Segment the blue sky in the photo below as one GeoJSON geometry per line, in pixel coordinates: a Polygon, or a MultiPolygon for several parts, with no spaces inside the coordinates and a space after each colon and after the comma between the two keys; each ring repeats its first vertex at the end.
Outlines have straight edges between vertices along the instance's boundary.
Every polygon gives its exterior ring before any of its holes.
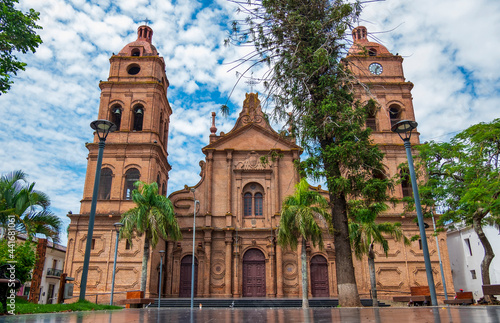
{"type": "MultiPolygon", "coordinates": [[[[230,63],[250,50],[246,48],[225,47],[222,42],[227,35],[229,23],[235,17],[235,6],[226,0],[203,1],[187,0],[175,1],[161,0],[20,0],[19,7],[24,11],[33,8],[40,12],[40,34],[44,42],[36,53],[22,57],[28,64],[26,71],[19,73],[10,92],[0,96],[0,174],[20,169],[28,173],[30,182],[36,182],[36,188],[50,195],[54,212],[69,222],[65,215],[68,211],[79,212],[87,164],[85,143],[93,140],[90,122],[97,118],[100,93],[98,83],[108,77],[110,56],[120,51],[126,44],[135,40],[137,27],[147,18],[154,31],[153,42],[166,63],[166,72],[170,82],[168,97],[173,110],[169,143],[169,161],[171,165],[168,193],[199,181],[199,160],[205,159],[200,149],[208,143],[211,114],[224,104],[237,79],[230,63]]],[[[431,140],[444,141],[457,132],[479,122],[487,122],[500,117],[500,16],[500,0],[422,0],[416,1],[388,0],[366,3],[360,23],[390,51],[403,56],[405,77],[415,85],[412,91],[416,116],[422,141],[431,140]]],[[[242,81],[236,88],[229,102],[233,117],[227,118],[217,117],[218,131],[230,131],[246,92],[251,91],[249,86],[242,81]]]]}

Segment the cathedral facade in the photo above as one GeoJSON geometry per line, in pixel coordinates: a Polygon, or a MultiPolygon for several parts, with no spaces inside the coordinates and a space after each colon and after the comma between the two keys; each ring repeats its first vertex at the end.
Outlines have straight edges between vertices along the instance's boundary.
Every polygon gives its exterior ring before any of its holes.
{"type": "MultiPolygon", "coordinates": [[[[150,253],[146,297],[158,297],[160,268],[160,250],[164,250],[161,297],[191,297],[191,268],[194,256],[195,270],[194,290],[197,297],[301,297],[300,244],[297,251],[281,247],[275,242],[281,206],[285,197],[294,193],[294,186],[300,180],[294,162],[299,160],[302,150],[293,139],[279,134],[265,120],[257,93],[248,93],[244,99],[239,117],[231,131],[217,134],[214,112],[207,146],[201,148],[206,157],[200,164],[200,181],[169,194],[183,235],[182,241],[161,241],[150,253]],[[262,163],[261,156],[279,156],[262,163]],[[196,217],[195,231],[192,226],[194,213],[196,217]]],[[[129,195],[135,181],[158,182],[161,194],[166,194],[169,166],[167,158],[169,120],[172,113],[167,97],[168,80],[165,74],[165,63],[152,44],[152,29],[141,25],[136,41],[125,46],[119,54],[111,57],[109,80],[100,83],[101,91],[99,119],[107,119],[119,125],[119,130],[109,135],[104,152],[87,287],[88,299],[95,300],[91,295],[99,294],[98,302],[109,301],[114,254],[115,232],[112,224],[119,221],[122,213],[134,206],[129,195]]],[[[385,154],[386,175],[391,177],[399,172],[398,165],[407,160],[401,138],[390,131],[391,125],[402,119],[415,120],[411,92],[412,84],[404,79],[401,57],[390,53],[384,46],[368,41],[366,28],[358,27],[353,30],[354,43],[346,59],[363,86],[357,89],[356,97],[363,102],[374,97],[381,106],[367,119],[367,127],[373,128],[373,140],[385,154]]],[[[381,248],[376,250],[376,272],[380,298],[408,292],[411,286],[427,285],[423,254],[418,240],[410,246],[389,239],[390,250],[387,258],[381,248]]],[[[75,279],[75,295],[79,288],[97,158],[98,136],[87,146],[89,153],[87,175],[80,213],[71,215],[65,272],[75,279]]],[[[333,238],[326,234],[324,249],[307,244],[310,297],[337,297],[333,238]]],[[[144,240],[139,237],[131,244],[119,240],[115,290],[115,299],[124,298],[121,292],[139,289],[144,240]]],[[[381,221],[400,222],[405,235],[409,237],[419,233],[413,216],[402,217],[403,205],[399,204],[383,214],[381,221]]],[[[370,285],[367,261],[356,259],[354,263],[358,288],[362,298],[369,298],[370,285]]],[[[435,238],[427,238],[438,295],[443,292],[435,238]]],[[[447,283],[452,283],[445,234],[438,236],[447,283]]],[[[392,192],[397,199],[411,194],[410,182],[405,181],[392,192]]],[[[412,144],[419,144],[417,132],[412,138],[412,144]]],[[[324,193],[320,187],[310,187],[324,193]]]]}

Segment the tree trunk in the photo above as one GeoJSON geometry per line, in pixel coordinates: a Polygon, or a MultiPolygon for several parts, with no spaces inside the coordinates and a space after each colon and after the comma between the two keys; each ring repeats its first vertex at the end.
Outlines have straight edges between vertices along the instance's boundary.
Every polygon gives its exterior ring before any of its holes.
{"type": "Polygon", "coordinates": [[[307,309],[309,308],[308,295],[308,278],[306,250],[306,239],[302,237],[302,247],[301,256],[302,278],[302,307],[303,309],[307,309]]]}
{"type": "Polygon", "coordinates": [[[141,283],[141,291],[143,291],[144,295],[144,297],[146,297],[146,293],[147,273],[147,266],[149,258],[149,239],[145,238],[142,264],[141,283]]]}
{"type": "Polygon", "coordinates": [[[370,244],[370,247],[368,255],[368,260],[370,279],[372,295],[372,306],[374,307],[378,307],[377,291],[376,284],[376,275],[374,262],[375,256],[373,250],[373,244],[374,243],[370,244]]]}
{"type": "Polygon", "coordinates": [[[339,304],[342,307],[362,307],[359,296],[356,281],[351,248],[349,237],[347,210],[347,202],[344,194],[335,194],[330,191],[330,200],[333,204],[332,209],[332,221],[334,233],[335,260],[336,268],[336,274],[339,304]]]}
{"type": "MultiPolygon", "coordinates": [[[[493,251],[492,247],[483,230],[481,222],[486,214],[474,214],[473,219],[473,228],[477,235],[484,249],[485,254],[483,259],[481,263],[481,267],[482,285],[487,285],[491,284],[489,272],[490,265],[495,255],[493,251]]],[[[491,302],[490,296],[485,295],[485,301],[491,302]]]]}

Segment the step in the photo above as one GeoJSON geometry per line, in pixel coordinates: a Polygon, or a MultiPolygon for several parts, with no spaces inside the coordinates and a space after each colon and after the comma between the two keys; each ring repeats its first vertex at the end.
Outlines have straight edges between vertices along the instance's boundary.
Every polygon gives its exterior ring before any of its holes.
{"type": "MultiPolygon", "coordinates": [[[[278,298],[273,299],[265,298],[242,298],[230,299],[208,298],[195,298],[193,302],[193,307],[199,307],[199,306],[211,308],[224,308],[228,307],[241,308],[253,308],[262,307],[266,308],[289,307],[302,307],[302,299],[278,298]]],[[[191,299],[187,298],[162,298],[161,300],[160,307],[190,307],[191,299]]],[[[322,298],[313,298],[309,300],[309,307],[338,307],[338,299],[322,298]]],[[[372,299],[361,299],[362,305],[366,307],[372,306],[372,299]]],[[[391,306],[379,301],[379,306],[384,307],[391,306]]],[[[158,307],[158,301],[157,298],[151,307],[158,307]]]]}

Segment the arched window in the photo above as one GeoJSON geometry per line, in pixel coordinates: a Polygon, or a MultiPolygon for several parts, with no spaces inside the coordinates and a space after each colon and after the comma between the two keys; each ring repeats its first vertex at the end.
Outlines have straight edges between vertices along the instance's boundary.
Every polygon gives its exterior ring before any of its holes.
{"type": "Polygon", "coordinates": [[[143,126],[143,122],[144,108],[142,105],[138,105],[134,108],[133,112],[134,116],[133,123],[133,130],[136,131],[142,131],[143,126]]]}
{"type": "Polygon", "coordinates": [[[377,54],[377,50],[374,48],[370,48],[368,52],[369,56],[376,56],[377,54]]]}
{"type": "Polygon", "coordinates": [[[158,172],[157,176],[157,180],[156,181],[158,189],[158,192],[162,191],[159,189],[161,188],[160,181],[160,175],[158,172]]]}
{"type": "Polygon", "coordinates": [[[263,194],[264,190],[263,190],[262,186],[256,183],[249,183],[244,187],[243,192],[243,215],[246,217],[250,217],[255,216],[259,217],[264,216],[263,194]]]}
{"type": "Polygon", "coordinates": [[[110,195],[112,183],[112,178],[113,174],[111,169],[109,168],[104,168],[101,170],[100,179],[98,193],[98,199],[104,200],[108,200],[110,199],[110,195]]]}
{"type": "Polygon", "coordinates": [[[250,193],[245,193],[244,196],[244,216],[252,216],[252,194],[250,193]]]}
{"type": "Polygon", "coordinates": [[[135,188],[134,184],[135,182],[140,180],[140,171],[134,168],[130,168],[125,174],[124,193],[124,199],[127,200],[133,199],[131,194],[132,192],[135,188]]]}
{"type": "Polygon", "coordinates": [[[410,180],[409,171],[407,168],[406,169],[402,169],[400,172],[401,178],[401,182],[403,197],[412,197],[413,193],[410,180]]]}
{"type": "Polygon", "coordinates": [[[163,196],[166,196],[167,190],[167,188],[165,182],[163,182],[162,187],[162,191],[161,191],[163,196]]]}
{"type": "Polygon", "coordinates": [[[136,48],[134,48],[131,52],[131,56],[140,56],[140,49],[136,48]]]}
{"type": "Polygon", "coordinates": [[[398,122],[401,121],[401,110],[400,106],[396,104],[392,104],[389,108],[389,114],[391,123],[391,127],[392,126],[398,122]]]}
{"type": "Polygon", "coordinates": [[[122,110],[120,105],[116,105],[112,107],[111,112],[111,120],[117,127],[116,131],[120,130],[121,120],[122,114],[122,110]]]}

